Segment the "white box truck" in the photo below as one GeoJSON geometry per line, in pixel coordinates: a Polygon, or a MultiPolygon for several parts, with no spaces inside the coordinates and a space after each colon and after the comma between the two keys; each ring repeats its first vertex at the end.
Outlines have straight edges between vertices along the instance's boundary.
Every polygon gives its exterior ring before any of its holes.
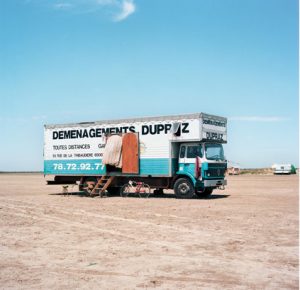
{"type": "Polygon", "coordinates": [[[274,164],[272,167],[274,175],[275,174],[296,174],[296,170],[294,166],[295,165],[289,164],[274,164]]]}
{"type": "Polygon", "coordinates": [[[165,189],[174,189],[177,198],[190,198],[195,195],[202,196],[210,195],[215,188],[222,188],[226,185],[225,174],[227,167],[222,144],[227,142],[227,119],[223,117],[201,113],[170,116],[150,117],[67,124],[44,125],[44,173],[47,179],[52,178],[53,183],[69,183],[79,181],[80,190],[87,189],[94,194],[97,188],[105,188],[108,192],[117,193],[127,181],[144,182],[159,191],[165,189]],[[108,147],[109,139],[114,136],[120,136],[121,140],[120,165],[103,164],[104,156],[108,147]]]}

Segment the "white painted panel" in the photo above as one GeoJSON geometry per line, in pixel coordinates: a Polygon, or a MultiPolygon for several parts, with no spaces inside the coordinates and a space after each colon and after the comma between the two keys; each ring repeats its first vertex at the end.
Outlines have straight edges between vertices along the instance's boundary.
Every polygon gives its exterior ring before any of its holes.
{"type": "Polygon", "coordinates": [[[181,118],[175,119],[173,116],[169,121],[167,118],[155,120],[147,121],[126,122],[118,123],[114,121],[106,123],[74,124],[45,126],[44,155],[44,160],[60,160],[91,159],[102,159],[103,150],[105,145],[106,133],[124,133],[132,131],[139,133],[140,149],[140,158],[169,158],[170,141],[182,142],[187,141],[201,141],[201,139],[207,139],[207,136],[211,136],[213,140],[222,134],[223,141],[227,140],[226,131],[227,122],[225,118],[212,117],[209,115],[205,115],[204,122],[199,118],[195,118],[196,114],[192,119],[186,118],[181,118]],[[178,132],[178,136],[173,135],[172,127],[174,123],[180,123],[178,132]],[[210,134],[218,134],[216,135],[208,135],[210,134]]]}

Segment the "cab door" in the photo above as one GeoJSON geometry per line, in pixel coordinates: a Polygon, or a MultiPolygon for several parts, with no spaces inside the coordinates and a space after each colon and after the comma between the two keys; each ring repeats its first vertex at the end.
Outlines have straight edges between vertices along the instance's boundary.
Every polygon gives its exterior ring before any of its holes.
{"type": "Polygon", "coordinates": [[[202,157],[202,148],[201,144],[190,144],[186,146],[186,154],[184,166],[184,170],[190,174],[194,176],[196,171],[195,170],[196,162],[196,158],[198,157],[202,157]]]}
{"type": "Polygon", "coordinates": [[[197,148],[200,145],[188,145],[186,151],[185,167],[185,171],[189,173],[190,174],[194,175],[195,171],[196,154],[197,148]]]}

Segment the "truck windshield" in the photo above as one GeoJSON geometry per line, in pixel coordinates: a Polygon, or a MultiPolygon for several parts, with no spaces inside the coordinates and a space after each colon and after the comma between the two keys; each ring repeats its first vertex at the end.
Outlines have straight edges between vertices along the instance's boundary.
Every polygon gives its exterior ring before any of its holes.
{"type": "Polygon", "coordinates": [[[211,160],[224,160],[224,153],[222,144],[205,144],[205,151],[206,159],[211,160]]]}

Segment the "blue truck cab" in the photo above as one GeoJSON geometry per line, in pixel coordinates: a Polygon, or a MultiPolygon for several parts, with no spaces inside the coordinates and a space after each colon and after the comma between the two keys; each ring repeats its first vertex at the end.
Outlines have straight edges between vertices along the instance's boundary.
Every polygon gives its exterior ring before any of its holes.
{"type": "Polygon", "coordinates": [[[223,189],[227,182],[225,178],[225,174],[227,169],[227,162],[225,159],[223,147],[222,143],[208,142],[198,142],[192,143],[182,143],[180,146],[178,160],[178,170],[176,173],[177,179],[174,184],[174,190],[177,196],[178,197],[189,198],[195,194],[201,197],[209,196],[215,188],[223,189]]]}

